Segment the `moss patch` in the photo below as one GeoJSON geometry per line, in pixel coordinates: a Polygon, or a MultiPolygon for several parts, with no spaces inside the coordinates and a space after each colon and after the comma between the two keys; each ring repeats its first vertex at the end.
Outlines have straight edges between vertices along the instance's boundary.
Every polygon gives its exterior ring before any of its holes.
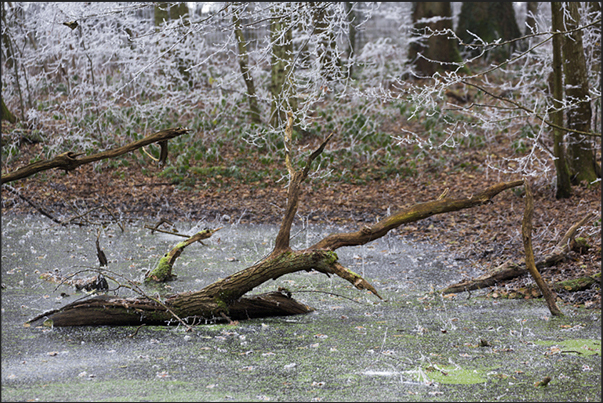
{"type": "Polygon", "coordinates": [[[436,382],[444,384],[472,384],[483,383],[487,381],[485,377],[485,371],[481,370],[451,366],[436,366],[430,365],[424,368],[424,371],[429,378],[436,382]]]}
{"type": "Polygon", "coordinates": [[[601,356],[601,340],[585,339],[568,339],[570,340],[558,341],[536,341],[535,344],[546,346],[557,346],[561,349],[560,353],[565,354],[573,354],[584,356],[597,355],[601,356]]]}
{"type": "Polygon", "coordinates": [[[172,267],[169,263],[169,257],[166,255],[161,258],[158,264],[154,270],[145,278],[145,282],[153,280],[158,282],[163,281],[171,277],[171,273],[172,267]]]}

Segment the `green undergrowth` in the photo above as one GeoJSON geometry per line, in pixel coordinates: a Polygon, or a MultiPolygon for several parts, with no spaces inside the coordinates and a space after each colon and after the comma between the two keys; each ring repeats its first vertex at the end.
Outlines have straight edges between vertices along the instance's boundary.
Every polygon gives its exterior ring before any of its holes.
{"type": "MultiPolygon", "coordinates": [[[[42,143],[43,152],[38,154],[36,159],[51,158],[65,151],[82,151],[88,154],[120,146],[141,139],[146,135],[160,130],[181,126],[188,127],[190,132],[169,141],[168,163],[160,171],[159,175],[183,189],[231,188],[239,184],[251,184],[261,187],[280,181],[288,174],[284,163],[285,153],[282,133],[266,124],[251,123],[231,110],[246,107],[227,103],[216,108],[216,113],[222,110],[220,120],[199,114],[181,114],[175,109],[165,107],[151,116],[145,116],[138,107],[125,106],[117,110],[102,111],[91,108],[69,115],[68,111],[56,113],[55,122],[68,122],[72,129],[69,133],[61,132],[61,140],[57,141],[51,130],[36,130],[35,139],[42,143]]],[[[474,150],[486,147],[486,140],[478,133],[458,137],[451,148],[448,134],[443,129],[443,123],[467,122],[471,120],[449,111],[425,111],[404,103],[393,103],[378,109],[366,104],[341,106],[333,102],[326,102],[316,110],[310,124],[304,127],[296,126],[293,133],[294,145],[294,163],[298,169],[304,166],[309,155],[329,133],[334,132],[334,137],[324,151],[314,162],[313,168],[321,170],[320,181],[360,185],[391,178],[412,178],[424,171],[433,172],[449,169],[472,171],[481,169],[479,164],[457,157],[458,150],[474,150]],[[400,144],[397,138],[400,124],[412,126],[413,131],[424,134],[429,144],[400,144]]],[[[157,175],[156,163],[147,154],[158,160],[160,148],[153,144],[129,154],[95,164],[95,169],[100,173],[105,167],[119,169],[139,169],[146,175],[157,175]]],[[[8,137],[2,152],[4,161],[19,157],[18,137],[8,137]]],[[[50,104],[40,102],[40,108],[51,108],[50,104]]]]}

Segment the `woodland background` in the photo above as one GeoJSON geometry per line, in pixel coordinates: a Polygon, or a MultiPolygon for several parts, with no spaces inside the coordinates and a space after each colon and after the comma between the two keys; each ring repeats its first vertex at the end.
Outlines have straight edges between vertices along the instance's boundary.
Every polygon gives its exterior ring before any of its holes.
{"type": "MultiPolygon", "coordinates": [[[[462,197],[501,181],[528,178],[535,193],[534,246],[536,254],[549,253],[568,228],[589,212],[595,217],[578,231],[584,245],[547,274],[549,281],[593,275],[601,270],[600,3],[494,3],[30,3],[6,2],[2,4],[2,173],[69,151],[91,154],[126,144],[158,131],[180,126],[190,129],[188,133],[170,141],[168,159],[159,165],[160,148],[154,146],[117,158],[83,166],[72,172],[48,171],[2,187],[2,212],[34,212],[28,200],[55,217],[84,216],[82,224],[118,217],[122,220],[213,220],[219,223],[281,223],[289,176],[284,164],[286,113],[294,114],[293,145],[301,162],[332,132],[335,136],[320,156],[301,197],[296,221],[305,225],[322,222],[358,225],[377,221],[400,208],[448,194],[462,197]]],[[[397,235],[446,244],[455,253],[486,271],[522,254],[521,221],[524,205],[521,188],[499,194],[494,204],[470,211],[436,216],[396,230],[397,235]]],[[[571,302],[600,308],[600,290],[598,286],[566,297],[571,302]]],[[[532,279],[523,278],[493,290],[492,296],[531,296],[521,291],[532,279]]]]}

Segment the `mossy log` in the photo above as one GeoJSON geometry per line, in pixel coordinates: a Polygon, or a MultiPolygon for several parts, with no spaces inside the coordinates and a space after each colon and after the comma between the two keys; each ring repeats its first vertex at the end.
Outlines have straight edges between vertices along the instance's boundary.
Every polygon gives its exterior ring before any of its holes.
{"type": "Polygon", "coordinates": [[[594,284],[601,284],[601,272],[600,272],[592,276],[588,276],[571,279],[557,282],[553,284],[553,289],[558,292],[575,292],[585,290],[589,288],[594,284]]]}
{"type": "MultiPolygon", "coordinates": [[[[158,325],[177,324],[178,322],[166,308],[154,301],[144,298],[123,298],[100,295],[81,301],[77,301],[63,307],[59,310],[46,312],[32,319],[27,323],[36,324],[40,322],[47,326],[93,326],[108,325],[117,326],[158,325]]],[[[228,318],[223,317],[213,301],[204,301],[197,299],[196,304],[202,315],[188,315],[183,318],[184,322],[190,325],[223,322],[229,319],[236,320],[245,320],[259,317],[286,316],[310,313],[314,309],[304,304],[300,303],[283,293],[276,291],[249,297],[243,297],[229,305],[228,318]]]]}

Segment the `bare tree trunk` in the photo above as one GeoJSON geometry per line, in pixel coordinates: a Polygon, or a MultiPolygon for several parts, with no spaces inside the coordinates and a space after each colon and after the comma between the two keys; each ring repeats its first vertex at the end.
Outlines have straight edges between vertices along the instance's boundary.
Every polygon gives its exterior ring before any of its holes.
{"type": "MultiPolygon", "coordinates": [[[[272,95],[271,116],[270,122],[276,127],[287,122],[287,111],[295,112],[297,108],[297,100],[293,93],[292,83],[293,61],[293,48],[292,33],[290,17],[282,16],[277,16],[273,9],[274,18],[271,21],[270,27],[272,48],[271,73],[271,80],[270,91],[272,95]]],[[[292,7],[290,3],[287,7],[292,7]]]]}
{"type": "Polygon", "coordinates": [[[247,46],[241,26],[240,17],[240,9],[241,3],[234,3],[233,18],[234,31],[238,46],[239,58],[239,64],[243,78],[247,87],[247,94],[252,122],[257,123],[261,123],[261,117],[258,105],[254,82],[249,69],[249,59],[247,46]]]}
{"type": "MultiPolygon", "coordinates": [[[[549,86],[553,100],[553,106],[556,110],[550,112],[551,119],[554,124],[558,126],[563,126],[563,114],[561,101],[563,97],[562,45],[563,41],[563,37],[559,34],[553,37],[553,60],[552,64],[553,70],[549,79],[549,86]]],[[[558,128],[553,128],[553,152],[555,157],[556,179],[557,188],[556,195],[557,199],[569,198],[571,195],[571,186],[569,169],[566,160],[566,152],[563,143],[563,138],[564,134],[558,128]]],[[[563,31],[562,14],[560,3],[551,1],[552,25],[553,31],[563,31]]]]}
{"type": "Polygon", "coordinates": [[[356,53],[356,27],[357,23],[356,18],[356,14],[353,8],[354,3],[350,2],[345,2],[345,5],[347,13],[347,20],[349,25],[348,32],[349,47],[348,48],[348,76],[351,78],[353,75],[353,59],[356,53]]]}
{"type": "Polygon", "coordinates": [[[21,115],[21,120],[25,120],[25,108],[19,75],[19,68],[16,57],[15,48],[9,33],[6,17],[5,3],[3,1],[1,7],[2,13],[1,17],[4,29],[2,31],[2,41],[7,55],[6,60],[7,67],[13,69],[14,73],[15,86],[16,86],[19,97],[19,103],[21,115]]]}
{"type": "MultiPolygon", "coordinates": [[[[475,42],[475,37],[468,32],[469,31],[488,43],[494,42],[496,39],[508,40],[517,38],[521,36],[513,7],[513,3],[509,2],[463,2],[456,31],[457,35],[462,39],[464,43],[470,43],[475,42]]],[[[502,61],[508,58],[512,51],[515,43],[507,46],[494,48],[491,52],[494,59],[498,61],[502,61]]],[[[480,53],[480,49],[476,49],[471,52],[474,56],[480,53]]]]}
{"type": "MultiPolygon", "coordinates": [[[[455,40],[448,39],[448,35],[431,35],[424,44],[417,42],[412,43],[409,50],[409,59],[412,60],[418,73],[431,76],[438,71],[454,70],[459,66],[449,63],[461,62],[462,60],[455,40]]],[[[413,19],[415,30],[427,34],[431,31],[441,31],[447,29],[452,30],[452,15],[450,2],[413,2],[413,19]],[[420,20],[425,19],[436,18],[441,17],[440,21],[425,23],[420,20]]]]}
{"type": "MultiPolygon", "coordinates": [[[[187,16],[189,12],[187,4],[184,2],[157,2],[154,8],[154,20],[157,31],[166,21],[183,19],[184,26],[190,24],[189,18],[187,16]]],[[[188,70],[189,64],[179,56],[169,55],[173,52],[168,52],[168,56],[173,58],[176,60],[178,71],[182,80],[192,88],[193,84],[190,73],[188,70]]]]}
{"type": "Polygon", "coordinates": [[[339,59],[333,60],[337,58],[335,46],[336,45],[333,31],[329,29],[329,23],[327,13],[327,7],[330,3],[320,2],[311,2],[312,17],[315,28],[314,34],[320,39],[318,46],[318,54],[319,62],[322,74],[325,79],[330,80],[334,79],[334,73],[340,73],[341,64],[339,59]],[[333,68],[334,64],[339,66],[338,70],[333,68]]]}
{"type": "MultiPolygon", "coordinates": [[[[567,111],[567,128],[586,132],[590,131],[592,112],[590,102],[588,75],[582,38],[582,32],[578,30],[567,34],[563,42],[563,66],[566,90],[566,99],[578,103],[567,111]]],[[[576,183],[584,181],[588,183],[595,181],[598,177],[595,167],[596,163],[593,147],[590,137],[574,133],[569,136],[568,148],[570,172],[576,183]]],[[[566,6],[569,10],[569,18],[565,18],[565,28],[569,30],[577,28],[579,24],[578,4],[574,2],[566,2],[566,6]]]]}

